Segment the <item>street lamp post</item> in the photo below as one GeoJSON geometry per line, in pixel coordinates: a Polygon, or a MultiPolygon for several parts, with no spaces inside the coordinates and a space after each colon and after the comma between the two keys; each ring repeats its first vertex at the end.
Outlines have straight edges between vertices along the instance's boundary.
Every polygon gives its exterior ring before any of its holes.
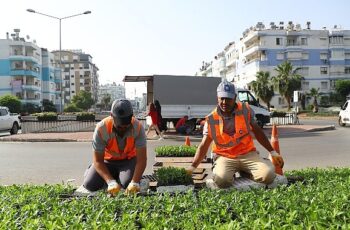
{"type": "Polygon", "coordinates": [[[60,112],[63,112],[63,104],[64,96],[63,85],[62,66],[61,51],[62,53],[61,44],[61,22],[62,20],[78,16],[86,14],[91,14],[91,11],[86,11],[82,13],[72,15],[60,18],[55,16],[50,15],[39,12],[32,9],[27,9],[28,12],[33,13],[39,14],[45,16],[59,20],[59,65],[61,82],[60,87],[61,92],[59,93],[61,94],[60,99],[60,112]]]}

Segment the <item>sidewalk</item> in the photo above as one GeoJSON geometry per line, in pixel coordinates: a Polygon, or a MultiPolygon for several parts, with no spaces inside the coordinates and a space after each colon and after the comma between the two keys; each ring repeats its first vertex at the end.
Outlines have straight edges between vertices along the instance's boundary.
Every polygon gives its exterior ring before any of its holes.
{"type": "MultiPolygon", "coordinates": [[[[93,132],[75,132],[73,133],[34,133],[20,134],[2,137],[0,137],[0,142],[91,142],[92,138],[93,132]]],[[[291,134],[292,133],[314,132],[321,131],[334,130],[336,126],[332,125],[321,126],[309,125],[280,125],[276,127],[278,128],[279,135],[291,134]]],[[[177,134],[173,131],[165,132],[164,138],[167,139],[185,140],[186,136],[177,134]]],[[[272,130],[272,126],[267,126],[263,129],[267,136],[270,137],[272,130]]],[[[201,136],[190,135],[191,139],[196,139],[200,140],[201,136]]],[[[151,138],[154,134],[152,131],[148,137],[149,140],[157,140],[151,138]]]]}

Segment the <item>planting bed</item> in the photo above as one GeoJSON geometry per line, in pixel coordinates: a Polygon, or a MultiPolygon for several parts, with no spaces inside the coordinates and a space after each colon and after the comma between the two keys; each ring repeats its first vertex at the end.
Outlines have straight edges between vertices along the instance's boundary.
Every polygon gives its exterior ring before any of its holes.
{"type": "Polygon", "coordinates": [[[178,194],[162,194],[151,196],[126,196],[121,193],[116,197],[110,198],[102,191],[92,198],[83,197],[77,198],[62,199],[61,194],[73,192],[73,187],[62,185],[46,185],[42,186],[24,185],[0,186],[0,229],[135,229],[139,228],[152,229],[219,229],[290,229],[350,229],[350,168],[332,168],[330,169],[311,169],[287,172],[288,176],[300,176],[305,179],[303,183],[297,182],[288,186],[284,185],[269,190],[259,189],[243,192],[233,190],[227,191],[213,191],[205,189],[178,194]]]}

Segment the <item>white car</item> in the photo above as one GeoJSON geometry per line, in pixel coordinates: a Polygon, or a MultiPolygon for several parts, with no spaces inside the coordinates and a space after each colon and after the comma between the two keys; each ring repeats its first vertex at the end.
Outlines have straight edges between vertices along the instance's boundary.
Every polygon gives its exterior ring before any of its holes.
{"type": "Polygon", "coordinates": [[[343,106],[341,108],[339,115],[339,119],[338,121],[340,126],[345,126],[346,124],[350,124],[350,100],[347,100],[343,106]]]}
{"type": "Polygon", "coordinates": [[[11,114],[8,108],[0,106],[0,131],[8,131],[12,134],[17,134],[19,129],[21,128],[21,126],[20,115],[16,114],[11,114]]]}

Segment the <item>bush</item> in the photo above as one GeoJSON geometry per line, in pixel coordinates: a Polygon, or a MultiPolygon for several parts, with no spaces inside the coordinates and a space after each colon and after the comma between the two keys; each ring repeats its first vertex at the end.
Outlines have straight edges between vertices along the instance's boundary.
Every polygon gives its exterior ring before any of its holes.
{"type": "Polygon", "coordinates": [[[88,112],[80,112],[82,113],[78,113],[77,116],[77,121],[95,121],[95,114],[88,112]]]}
{"type": "Polygon", "coordinates": [[[57,113],[51,112],[46,112],[42,113],[36,113],[32,115],[35,116],[36,116],[39,122],[40,121],[57,121],[57,113]]]}
{"type": "Polygon", "coordinates": [[[41,111],[40,107],[37,105],[30,103],[26,103],[21,106],[21,113],[22,115],[26,115],[36,113],[40,113],[41,111]]]}
{"type": "Polygon", "coordinates": [[[81,112],[84,111],[80,108],[79,108],[74,104],[69,104],[64,108],[64,112],[81,112]]]}
{"type": "Polygon", "coordinates": [[[286,112],[280,111],[274,111],[271,113],[271,117],[285,117],[286,116],[286,112]]]}
{"type": "Polygon", "coordinates": [[[0,106],[3,106],[8,107],[11,113],[20,113],[21,111],[21,102],[16,96],[10,95],[5,95],[0,97],[0,106]]]}
{"type": "Polygon", "coordinates": [[[45,112],[57,112],[57,110],[55,106],[52,101],[48,100],[49,99],[44,99],[42,103],[44,113],[45,112]]]}

